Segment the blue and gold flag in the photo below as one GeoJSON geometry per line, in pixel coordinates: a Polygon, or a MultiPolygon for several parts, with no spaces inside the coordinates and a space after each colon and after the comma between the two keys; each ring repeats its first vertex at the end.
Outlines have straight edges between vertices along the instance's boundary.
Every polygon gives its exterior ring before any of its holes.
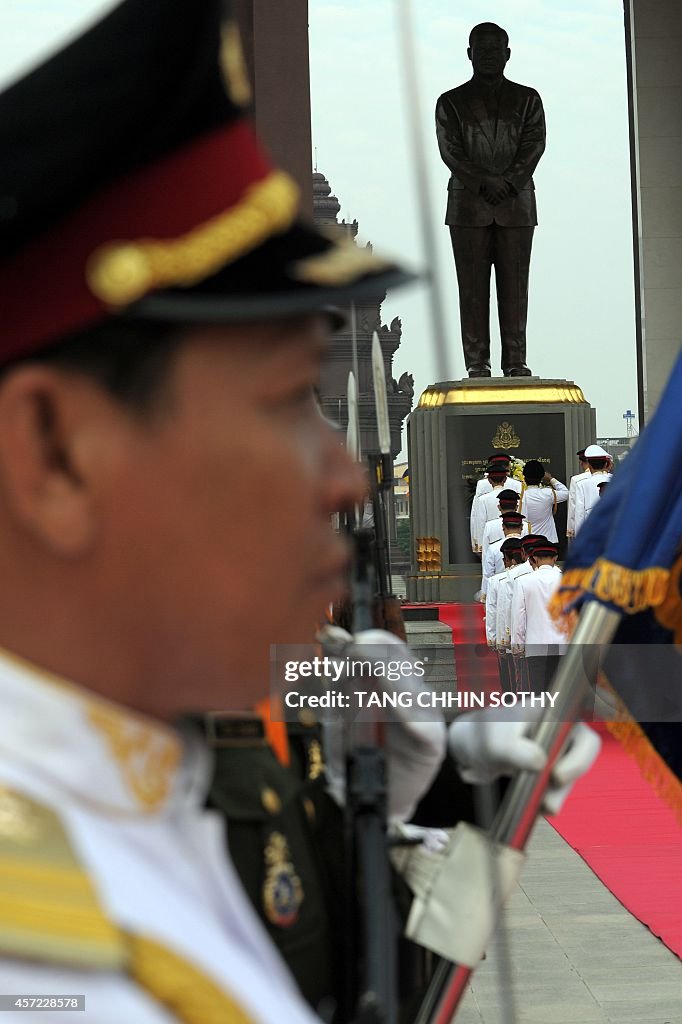
{"type": "Polygon", "coordinates": [[[550,606],[553,615],[570,629],[585,601],[596,601],[622,614],[622,621],[603,661],[604,674],[630,713],[631,721],[610,723],[610,730],[631,750],[663,796],[682,813],[682,474],[682,353],[677,361],[656,412],[614,477],[570,548],[561,585],[550,606]]]}

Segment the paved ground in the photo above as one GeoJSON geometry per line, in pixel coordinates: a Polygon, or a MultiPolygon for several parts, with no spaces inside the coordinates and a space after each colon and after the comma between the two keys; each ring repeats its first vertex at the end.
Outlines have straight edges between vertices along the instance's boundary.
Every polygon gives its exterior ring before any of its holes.
{"type": "Polygon", "coordinates": [[[511,965],[510,974],[516,1017],[504,1016],[498,980],[500,961],[498,942],[476,973],[470,989],[456,1017],[457,1024],[589,1024],[682,1024],[682,963],[651,932],[630,915],[571,848],[545,821],[540,819],[533,837],[529,861],[507,911],[507,931],[511,965]]]}

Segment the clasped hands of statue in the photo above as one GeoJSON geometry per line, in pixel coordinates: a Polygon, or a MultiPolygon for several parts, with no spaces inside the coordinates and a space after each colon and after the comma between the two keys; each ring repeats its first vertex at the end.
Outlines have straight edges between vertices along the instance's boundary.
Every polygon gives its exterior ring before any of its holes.
{"type": "Polygon", "coordinates": [[[515,195],[516,191],[511,183],[506,180],[503,176],[490,174],[485,176],[480,187],[480,195],[489,203],[495,206],[510,196],[515,195]]]}

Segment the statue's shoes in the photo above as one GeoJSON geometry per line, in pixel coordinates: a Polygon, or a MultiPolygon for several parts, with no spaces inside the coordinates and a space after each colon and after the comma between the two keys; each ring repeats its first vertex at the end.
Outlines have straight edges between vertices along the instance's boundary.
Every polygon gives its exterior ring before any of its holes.
{"type": "Polygon", "coordinates": [[[532,376],[532,370],[523,364],[517,366],[513,366],[504,371],[505,376],[516,377],[532,376]]]}
{"type": "Polygon", "coordinates": [[[468,370],[468,378],[478,378],[491,377],[491,372],[490,368],[482,367],[475,367],[468,370]]]}

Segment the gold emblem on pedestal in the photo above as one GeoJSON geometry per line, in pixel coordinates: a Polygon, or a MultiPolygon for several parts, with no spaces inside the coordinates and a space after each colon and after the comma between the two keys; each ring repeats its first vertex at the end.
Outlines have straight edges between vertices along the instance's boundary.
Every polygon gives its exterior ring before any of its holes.
{"type": "Polygon", "coordinates": [[[416,558],[419,572],[442,572],[441,547],[440,539],[433,537],[416,538],[416,558]]]}
{"type": "Polygon", "coordinates": [[[519,437],[515,434],[513,425],[504,420],[498,427],[495,435],[492,440],[492,447],[497,448],[507,449],[514,448],[518,448],[521,442],[519,437]]]}

